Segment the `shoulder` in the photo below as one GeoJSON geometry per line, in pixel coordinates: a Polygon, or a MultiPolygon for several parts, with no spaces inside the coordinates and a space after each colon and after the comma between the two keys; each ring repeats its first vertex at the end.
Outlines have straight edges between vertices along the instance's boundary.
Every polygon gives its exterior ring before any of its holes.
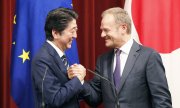
{"type": "Polygon", "coordinates": [[[51,50],[53,49],[50,48],[50,44],[49,46],[48,43],[44,43],[41,48],[37,51],[33,58],[32,63],[39,62],[49,62],[52,57],[51,58],[51,50]],[[50,51],[49,49],[50,49],[51,49],[50,51]]]}
{"type": "Polygon", "coordinates": [[[133,50],[139,53],[140,53],[144,54],[142,53],[146,54],[157,53],[158,55],[158,52],[152,48],[151,48],[147,46],[142,45],[138,43],[134,40],[133,43],[131,50],[133,50]]]}
{"type": "Polygon", "coordinates": [[[150,54],[154,54],[152,53],[156,54],[159,54],[159,52],[158,52],[154,49],[146,46],[140,45],[139,45],[141,50],[140,51],[141,53],[150,54]]]}
{"type": "Polygon", "coordinates": [[[155,50],[154,49],[140,44],[135,41],[134,41],[130,51],[131,55],[138,54],[140,59],[147,60],[149,60],[151,58],[161,58],[159,53],[155,50]]]}
{"type": "Polygon", "coordinates": [[[162,61],[161,58],[161,54],[160,56],[159,51],[158,53],[155,49],[145,46],[139,44],[140,49],[137,51],[140,55],[140,58],[143,58],[145,61],[147,58],[148,62],[150,60],[154,60],[152,61],[156,60],[160,61],[158,60],[162,61]]]}
{"type": "Polygon", "coordinates": [[[113,48],[112,50],[111,48],[110,50],[98,56],[99,59],[105,59],[113,56],[114,52],[113,48]]]}

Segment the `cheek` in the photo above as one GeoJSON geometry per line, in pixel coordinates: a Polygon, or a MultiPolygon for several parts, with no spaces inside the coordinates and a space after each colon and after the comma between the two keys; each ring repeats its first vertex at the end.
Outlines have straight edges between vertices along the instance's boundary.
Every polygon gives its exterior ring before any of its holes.
{"type": "Polygon", "coordinates": [[[65,42],[69,42],[72,38],[72,36],[71,35],[67,35],[63,37],[65,38],[63,39],[65,42]]]}
{"type": "Polygon", "coordinates": [[[60,42],[63,46],[67,46],[66,45],[69,41],[69,39],[68,38],[64,36],[65,37],[63,37],[59,40],[59,44],[60,42]]]}
{"type": "Polygon", "coordinates": [[[65,41],[66,41],[66,43],[68,46],[72,44],[73,38],[74,37],[67,37],[65,41]]]}
{"type": "Polygon", "coordinates": [[[112,40],[118,40],[120,37],[121,36],[117,33],[113,33],[111,37],[112,37],[112,40]]]}

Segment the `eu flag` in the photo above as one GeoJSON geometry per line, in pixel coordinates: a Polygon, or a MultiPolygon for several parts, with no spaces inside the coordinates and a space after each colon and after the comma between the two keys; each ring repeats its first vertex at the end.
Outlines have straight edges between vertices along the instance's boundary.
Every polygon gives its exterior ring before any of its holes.
{"type": "MultiPolygon", "coordinates": [[[[11,73],[11,95],[13,98],[16,104],[19,108],[33,108],[34,106],[31,81],[31,71],[30,69],[31,61],[33,57],[37,50],[38,50],[45,40],[45,34],[44,30],[45,20],[46,17],[48,12],[54,8],[63,7],[71,8],[72,2],[72,0],[16,0],[16,14],[14,18],[14,26],[12,50],[11,73]]],[[[67,51],[66,54],[70,64],[77,63],[79,63],[77,49],[75,40],[73,40],[72,47],[72,48],[67,51]]]]}

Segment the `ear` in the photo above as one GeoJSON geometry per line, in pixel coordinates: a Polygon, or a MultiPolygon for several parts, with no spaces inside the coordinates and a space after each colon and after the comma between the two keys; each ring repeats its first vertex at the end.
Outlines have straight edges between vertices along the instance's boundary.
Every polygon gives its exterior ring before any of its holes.
{"type": "Polygon", "coordinates": [[[126,24],[122,24],[124,25],[121,25],[123,30],[126,30],[127,29],[127,25],[126,24]]]}
{"type": "Polygon", "coordinates": [[[125,24],[119,25],[122,27],[120,27],[122,31],[127,32],[127,25],[125,24]]]}
{"type": "Polygon", "coordinates": [[[58,38],[58,32],[56,30],[52,29],[52,35],[54,39],[58,38]]]}

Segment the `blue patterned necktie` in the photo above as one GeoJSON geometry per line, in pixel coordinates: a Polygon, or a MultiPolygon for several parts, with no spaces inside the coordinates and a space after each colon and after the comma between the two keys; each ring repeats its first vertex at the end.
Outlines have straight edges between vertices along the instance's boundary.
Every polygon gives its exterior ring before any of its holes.
{"type": "Polygon", "coordinates": [[[64,54],[61,58],[66,68],[66,70],[69,66],[69,64],[65,55],[64,54]]]}
{"type": "Polygon", "coordinates": [[[117,49],[115,52],[116,54],[116,64],[113,76],[114,78],[114,82],[117,92],[119,92],[119,91],[120,87],[119,89],[120,85],[120,76],[121,74],[120,69],[121,71],[120,62],[120,58],[121,50],[117,49]]]}

